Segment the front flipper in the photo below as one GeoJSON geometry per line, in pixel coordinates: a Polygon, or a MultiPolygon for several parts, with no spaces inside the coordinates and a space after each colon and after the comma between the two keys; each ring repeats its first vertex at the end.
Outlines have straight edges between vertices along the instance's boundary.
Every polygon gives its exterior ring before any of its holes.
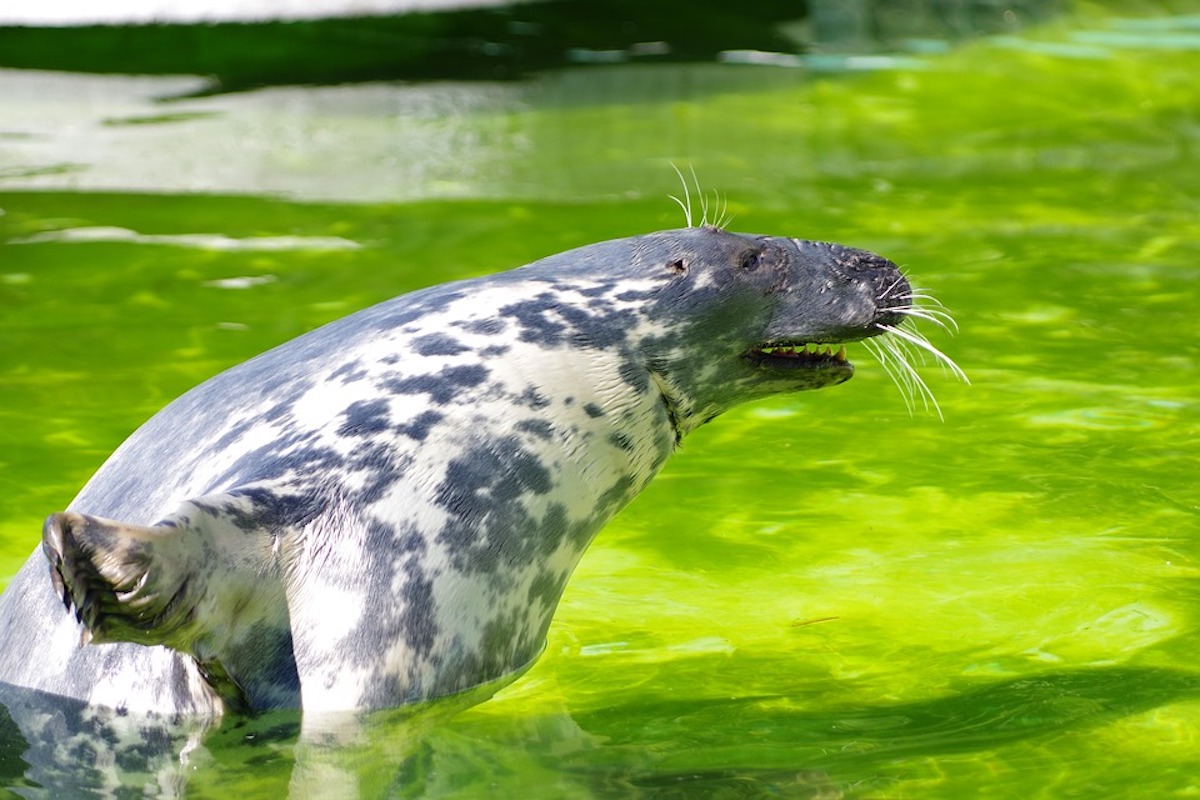
{"type": "Polygon", "coordinates": [[[230,707],[296,707],[299,693],[284,580],[284,556],[297,532],[315,512],[316,505],[293,495],[281,495],[277,487],[256,486],[190,500],[155,526],[134,525],[73,512],[53,514],[43,527],[43,551],[50,563],[50,576],[58,596],[84,626],[83,642],[132,642],[145,645],[164,645],[193,656],[208,679],[230,707]]]}
{"type": "Polygon", "coordinates": [[[76,617],[84,626],[84,641],[107,642],[126,641],[149,645],[166,643],[187,624],[195,603],[188,595],[187,559],[175,540],[182,534],[175,525],[138,526],[66,511],[49,516],[43,526],[43,551],[51,565],[51,579],[57,593],[69,610],[73,605],[76,617]]]}

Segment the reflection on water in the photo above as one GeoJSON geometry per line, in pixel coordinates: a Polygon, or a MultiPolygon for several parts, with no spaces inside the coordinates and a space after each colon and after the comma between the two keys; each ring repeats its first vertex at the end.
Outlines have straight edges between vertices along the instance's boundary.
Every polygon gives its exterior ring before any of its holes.
{"type": "Polygon", "coordinates": [[[274,793],[287,786],[290,797],[347,800],[366,797],[561,796],[776,796],[814,798],[885,795],[901,781],[918,781],[939,796],[953,780],[932,770],[931,759],[970,759],[1002,768],[1004,751],[1058,772],[1064,782],[1082,784],[1054,754],[1056,737],[1088,733],[1113,721],[1200,697],[1200,675],[1161,669],[1105,668],[1086,671],[1049,671],[1032,678],[972,683],[946,697],[910,703],[810,711],[804,698],[762,697],[671,700],[649,694],[619,699],[606,706],[545,713],[515,721],[475,713],[447,721],[448,714],[432,707],[423,713],[385,712],[325,730],[304,732],[298,714],[274,711],[253,720],[229,720],[210,730],[193,722],[163,720],[67,706],[42,698],[4,697],[11,718],[0,719],[0,742],[28,740],[20,761],[0,761],[0,783],[35,796],[72,797],[99,790],[111,797],[156,786],[155,796],[178,797],[238,784],[274,793]]]}
{"type": "MultiPolygon", "coordinates": [[[[595,178],[607,174],[606,194],[635,190],[672,161],[694,159],[698,142],[671,104],[696,102],[711,94],[764,91],[801,85],[810,70],[885,69],[921,64],[894,53],[929,50],[931,42],[1022,28],[1057,13],[1057,0],[1003,4],[933,0],[863,0],[813,3],[808,17],[801,6],[751,0],[731,14],[723,3],[666,3],[609,10],[576,0],[553,0],[498,8],[444,6],[440,12],[297,23],[56,28],[0,27],[0,178],[8,188],[127,191],[283,194],[301,199],[378,202],[434,198],[543,197],[548,186],[560,195],[596,197],[595,178]],[[606,152],[623,131],[599,115],[584,121],[546,117],[541,110],[563,106],[598,107],[639,103],[655,128],[660,148],[631,163],[606,152]],[[604,165],[580,182],[581,156],[597,154],[604,165]],[[560,143],[568,133],[590,140],[565,154],[560,143]],[[382,80],[431,78],[438,82],[401,84],[382,80]],[[325,88],[293,88],[297,83],[339,84],[325,88]],[[244,94],[203,96],[233,89],[244,94]]],[[[208,8],[213,19],[291,18],[293,9],[264,6],[242,9],[208,8]]],[[[136,20],[155,12],[144,3],[126,9],[136,20]]],[[[105,12],[120,20],[119,5],[105,12]]]]}
{"type": "MultiPolygon", "coordinates": [[[[514,80],[576,64],[709,63],[717,60],[795,66],[806,64],[837,68],[863,52],[944,50],[944,40],[1022,30],[1061,11],[1062,0],[815,0],[810,4],[762,0],[742,0],[735,8],[720,0],[660,0],[654,3],[597,4],[588,0],[543,0],[499,5],[488,0],[425,0],[407,5],[410,13],[384,14],[383,0],[329,7],[326,0],[301,7],[272,0],[255,0],[233,9],[216,0],[148,7],[153,0],[125,0],[129,24],[152,17],[165,24],[196,16],[217,21],[213,24],[94,25],[95,9],[84,9],[72,28],[66,14],[55,15],[58,28],[4,26],[6,22],[29,26],[39,10],[55,11],[71,0],[51,0],[51,9],[0,9],[0,67],[136,74],[187,74],[208,76],[207,92],[235,91],[280,84],[329,84],[375,80],[514,80]]],[[[104,17],[111,22],[122,20],[122,5],[106,3],[104,17]]]]}
{"type": "Polygon", "coordinates": [[[127,25],[175,23],[211,23],[220,21],[295,20],[327,17],[380,15],[454,8],[506,5],[506,0],[351,0],[303,0],[194,0],[185,4],[168,0],[109,0],[102,4],[81,0],[43,0],[36,4],[7,4],[0,9],[0,25],[46,26],[127,25]]]}
{"type": "Polygon", "coordinates": [[[506,114],[519,112],[529,89],[518,85],[448,84],[406,86],[385,84],[322,88],[278,88],[253,93],[179,100],[163,106],[156,98],[187,92],[203,84],[198,79],[74,75],[0,70],[0,119],[7,120],[0,148],[8,167],[1,177],[9,188],[66,188],[77,190],[286,194],[302,199],[372,201],[494,195],[503,183],[505,167],[524,150],[521,140],[507,135],[506,114]]]}

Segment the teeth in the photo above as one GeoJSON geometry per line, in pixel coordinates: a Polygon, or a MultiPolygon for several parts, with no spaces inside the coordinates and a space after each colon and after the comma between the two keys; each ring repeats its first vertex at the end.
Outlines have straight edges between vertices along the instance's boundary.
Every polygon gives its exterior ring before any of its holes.
{"type": "Polygon", "coordinates": [[[847,362],[846,349],[844,345],[839,347],[838,351],[834,352],[831,346],[827,346],[822,350],[821,345],[809,344],[799,345],[773,345],[760,348],[760,352],[766,355],[770,355],[790,358],[817,357],[831,358],[841,362],[847,362]]]}

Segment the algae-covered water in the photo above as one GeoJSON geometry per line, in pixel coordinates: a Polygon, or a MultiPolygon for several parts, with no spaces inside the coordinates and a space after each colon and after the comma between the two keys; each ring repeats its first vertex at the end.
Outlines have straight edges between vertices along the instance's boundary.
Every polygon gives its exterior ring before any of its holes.
{"type": "MultiPolygon", "coordinates": [[[[929,365],[924,372],[945,417],[906,402],[861,346],[848,385],[739,408],[694,434],[658,479],[599,536],[570,582],[541,660],[518,682],[452,719],[421,725],[382,714],[355,743],[318,749],[297,741],[294,715],[225,724],[180,758],[97,776],[87,792],[159,796],[883,798],[1194,797],[1200,795],[1200,556],[1200,5],[1155,6],[1079,7],[1059,21],[926,54],[866,59],[872,70],[831,72],[740,64],[631,64],[555,70],[517,83],[373,83],[195,95],[201,79],[0,71],[0,575],[10,578],[39,540],[41,518],[65,505],[122,438],[169,400],[221,369],[325,322],[416,286],[508,268],[578,244],[683,225],[671,163],[689,167],[728,204],[733,229],[838,241],[887,254],[953,311],[961,332],[926,331],[972,378],[967,387],[929,365]]],[[[22,741],[0,740],[0,793],[57,797],[48,773],[28,769],[22,741]]]]}

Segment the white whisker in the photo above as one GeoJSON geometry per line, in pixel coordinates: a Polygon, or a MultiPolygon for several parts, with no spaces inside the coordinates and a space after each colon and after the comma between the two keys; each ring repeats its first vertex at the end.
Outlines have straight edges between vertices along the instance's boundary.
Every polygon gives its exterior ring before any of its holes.
{"type": "Polygon", "coordinates": [[[685,216],[686,228],[693,228],[692,204],[690,192],[688,184],[682,173],[674,163],[671,163],[671,167],[675,171],[681,182],[684,196],[683,200],[674,195],[668,195],[668,197],[676,202],[684,212],[685,216]]]}
{"type": "Polygon", "coordinates": [[[880,364],[900,391],[910,416],[915,412],[912,401],[913,393],[910,380],[907,375],[898,371],[891,362],[891,351],[885,349],[878,340],[867,339],[862,342],[864,346],[880,364]]]}
{"type": "MultiPolygon", "coordinates": [[[[902,274],[900,274],[893,283],[888,286],[877,296],[876,301],[882,301],[890,297],[891,297],[893,291],[900,285],[906,281],[906,277],[902,274]]],[[[902,296],[898,299],[909,300],[912,298],[911,293],[902,296]]]]}
{"type": "Polygon", "coordinates": [[[863,340],[862,344],[880,364],[900,391],[909,413],[914,413],[918,402],[926,411],[933,410],[941,420],[942,411],[931,389],[918,371],[918,366],[924,366],[931,359],[960,380],[969,384],[967,376],[948,356],[932,344],[916,327],[916,320],[924,320],[952,334],[958,330],[957,323],[941,303],[923,290],[912,288],[899,297],[891,294],[907,278],[901,278],[887,288],[881,299],[890,299],[890,303],[903,302],[900,306],[893,305],[887,310],[902,317],[900,324],[894,325],[876,324],[880,334],[873,338],[863,340]]]}
{"type": "Polygon", "coordinates": [[[911,414],[915,406],[915,400],[919,397],[923,407],[927,412],[931,407],[937,414],[939,419],[943,419],[941,410],[931,390],[911,363],[912,353],[903,340],[885,335],[880,342],[881,347],[893,358],[907,394],[906,403],[911,414]]]}
{"type": "Polygon", "coordinates": [[[895,299],[907,301],[909,305],[899,310],[903,311],[907,309],[917,309],[926,314],[934,316],[946,323],[949,327],[957,331],[958,327],[952,316],[941,302],[929,294],[919,290],[914,290],[895,299]]]}
{"type": "Polygon", "coordinates": [[[917,371],[906,357],[900,354],[900,350],[904,349],[899,341],[889,338],[885,343],[891,347],[893,354],[897,355],[897,361],[909,379],[910,392],[920,396],[924,410],[928,411],[931,406],[940,419],[944,419],[939,405],[932,391],[917,371]]]}
{"type": "Polygon", "coordinates": [[[918,332],[907,330],[898,326],[878,325],[880,329],[897,336],[931,355],[954,375],[965,383],[969,384],[969,380],[963,371],[947,356],[933,345],[918,332]]]}
{"type": "Polygon", "coordinates": [[[693,202],[693,193],[699,206],[701,218],[698,226],[723,229],[734,219],[728,210],[728,201],[717,190],[713,190],[710,195],[702,189],[694,168],[689,165],[690,182],[677,165],[671,163],[672,168],[678,177],[683,189],[683,198],[673,194],[667,195],[684,211],[686,228],[696,227],[693,202]]]}
{"type": "Polygon", "coordinates": [[[937,319],[942,327],[953,332],[958,332],[958,326],[952,315],[947,311],[942,308],[923,306],[916,306],[912,308],[921,313],[937,319]]]}
{"type": "Polygon", "coordinates": [[[674,195],[668,195],[668,197],[677,203],[683,211],[685,215],[685,227],[689,228],[693,227],[692,222],[690,209],[683,200],[674,195]]]}
{"type": "Polygon", "coordinates": [[[726,197],[722,197],[718,193],[718,206],[716,206],[717,215],[713,222],[714,227],[724,230],[733,220],[733,216],[730,212],[730,200],[726,197]]]}
{"type": "Polygon", "coordinates": [[[904,307],[890,309],[896,313],[901,314],[907,317],[925,320],[949,332],[957,331],[957,327],[954,321],[947,313],[934,310],[916,307],[904,307]]]}
{"type": "Polygon", "coordinates": [[[899,299],[921,302],[938,308],[944,308],[944,306],[938,299],[924,291],[919,289],[912,289],[911,291],[899,299]]]}

